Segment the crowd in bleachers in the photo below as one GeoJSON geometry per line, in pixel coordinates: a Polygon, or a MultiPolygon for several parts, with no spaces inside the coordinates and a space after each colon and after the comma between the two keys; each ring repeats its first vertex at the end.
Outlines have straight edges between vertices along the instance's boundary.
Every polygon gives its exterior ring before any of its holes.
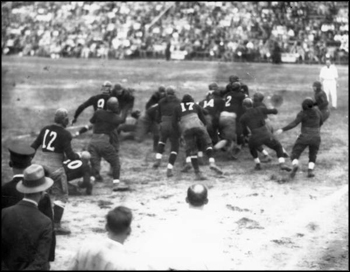
{"type": "Polygon", "coordinates": [[[283,52],[297,54],[299,62],[322,62],[326,52],[335,59],[348,56],[348,2],[2,2],[2,54],[14,54],[51,57],[114,58],[118,59],[138,57],[163,57],[167,47],[173,52],[182,52],[185,59],[202,58],[219,59],[227,61],[237,60],[256,61],[270,61],[279,62],[278,55],[283,52]]]}

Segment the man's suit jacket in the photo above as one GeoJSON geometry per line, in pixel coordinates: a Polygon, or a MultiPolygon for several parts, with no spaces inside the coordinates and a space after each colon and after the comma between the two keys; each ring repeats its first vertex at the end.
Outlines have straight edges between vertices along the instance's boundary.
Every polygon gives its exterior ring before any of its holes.
{"type": "Polygon", "coordinates": [[[1,237],[2,242],[1,245],[3,268],[13,270],[21,270],[25,269],[30,270],[49,270],[50,267],[49,260],[50,249],[52,241],[52,220],[39,211],[35,204],[22,199],[20,202],[13,206],[3,209],[2,208],[1,223],[1,237]]]}
{"type": "MultiPolygon", "coordinates": [[[[11,181],[2,186],[1,191],[1,200],[2,204],[1,209],[7,208],[16,204],[23,199],[24,194],[17,191],[16,186],[19,181],[23,180],[23,175],[15,175],[11,181]]],[[[39,202],[38,206],[39,210],[53,221],[53,214],[51,200],[48,194],[45,194],[39,202]]],[[[50,250],[49,261],[55,261],[56,236],[53,228],[52,237],[52,244],[50,250]]]]}
{"type": "Polygon", "coordinates": [[[21,200],[22,200],[24,195],[18,191],[17,191],[16,187],[17,183],[23,180],[23,175],[15,175],[11,181],[5,184],[1,187],[1,200],[2,204],[1,209],[6,208],[12,206],[16,204],[21,200]]]}

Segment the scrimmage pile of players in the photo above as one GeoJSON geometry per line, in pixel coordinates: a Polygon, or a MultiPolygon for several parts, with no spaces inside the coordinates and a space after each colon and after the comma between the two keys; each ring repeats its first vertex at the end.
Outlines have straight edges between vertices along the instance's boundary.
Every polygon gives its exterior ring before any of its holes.
{"type": "Polygon", "coordinates": [[[250,97],[248,86],[240,81],[237,76],[230,76],[226,87],[220,88],[215,82],[208,85],[208,93],[202,101],[196,103],[190,94],[186,94],[181,98],[177,97],[175,88],[160,86],[147,102],[143,116],[139,110],[133,110],[135,98],[135,90],[107,81],[103,83],[100,93],[91,97],[76,109],[71,125],[76,124],[79,116],[87,107],[93,106],[95,111],[88,125],[82,127],[73,137],[74,138],[91,129],[92,133],[91,139],[85,151],[81,153],[75,153],[71,147],[72,134],[65,128],[69,125],[68,112],[64,109],[58,109],[55,115],[55,123],[61,125],[60,129],[50,126],[43,128],[32,146],[36,151],[41,144],[43,158],[36,162],[44,164],[52,159],[52,153],[60,154],[67,159],[63,164],[68,181],[83,177],[83,181],[78,184],[82,188],[86,188],[86,193],[91,195],[93,181],[102,182],[103,178],[100,174],[102,157],[111,165],[109,174],[113,180],[113,191],[126,190],[130,187],[120,179],[119,147],[121,139],[126,137],[142,142],[148,134],[152,134],[155,156],[154,169],[160,167],[166,143],[170,142],[170,151],[166,171],[166,177],[172,177],[180,147],[184,146],[186,157],[186,163],[180,172],[188,172],[193,168],[196,180],[203,180],[207,179],[200,169],[205,154],[209,162],[209,168],[220,176],[225,172],[215,162],[215,151],[220,150],[226,153],[228,159],[237,160],[243,146],[247,145],[255,163],[255,170],[261,170],[261,162],[270,162],[272,159],[265,147],[275,151],[281,171],[288,171],[291,178],[298,172],[299,157],[306,147],[309,147],[309,160],[307,177],[314,177],[313,171],[320,142],[320,129],[324,121],[329,117],[328,102],[320,82],[316,81],[312,85],[315,96],[305,98],[300,111],[292,122],[283,128],[274,131],[268,115],[278,113],[277,109],[265,107],[263,93],[257,92],[250,97]],[[289,155],[282,146],[276,135],[295,127],[301,123],[301,133],[294,145],[291,155],[292,167],[287,166],[285,160],[289,155]]]}

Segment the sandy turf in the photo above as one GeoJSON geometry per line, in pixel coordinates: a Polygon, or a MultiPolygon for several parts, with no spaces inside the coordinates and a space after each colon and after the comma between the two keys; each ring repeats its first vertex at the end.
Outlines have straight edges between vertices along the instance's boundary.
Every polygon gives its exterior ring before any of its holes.
{"type": "MultiPolygon", "coordinates": [[[[276,179],[283,176],[278,170],[276,154],[269,150],[274,159],[272,163],[262,164],[263,170],[258,172],[253,170],[254,164],[246,147],[237,161],[228,161],[223,153],[216,153],[217,163],[226,173],[222,176],[217,176],[206,166],[201,167],[209,179],[205,182],[209,189],[208,218],[221,225],[227,232],[224,247],[224,254],[234,269],[301,270],[348,270],[348,67],[339,67],[338,109],[332,112],[330,117],[322,128],[322,141],[315,169],[316,178],[310,179],[306,178],[308,156],[305,150],[300,160],[300,168],[295,180],[280,185],[276,179]]],[[[318,79],[320,66],[235,63],[191,62],[166,62],[162,60],[143,60],[121,61],[61,59],[56,60],[33,58],[3,57],[2,62],[2,182],[10,180],[12,175],[8,165],[7,143],[22,135],[21,140],[30,143],[34,140],[34,134],[44,126],[52,122],[54,111],[59,107],[66,107],[72,116],[77,106],[99,90],[101,83],[105,80],[117,82],[136,89],[136,107],[143,111],[145,102],[160,84],[176,86],[178,97],[190,92],[197,101],[206,95],[208,83],[216,80],[220,86],[225,86],[229,75],[236,74],[249,86],[251,95],[258,90],[264,92],[266,103],[270,103],[268,97],[276,93],[283,94],[284,103],[279,109],[279,114],[271,118],[275,128],[283,126],[293,120],[300,109],[300,103],[307,96],[312,96],[312,82],[318,79]]],[[[95,185],[92,196],[71,196],[62,223],[72,228],[71,236],[57,236],[56,261],[50,264],[53,270],[66,270],[70,259],[85,239],[104,236],[104,217],[109,209],[122,204],[131,208],[134,214],[133,231],[125,246],[136,253],[140,242],[162,222],[179,217],[186,205],[184,200],[187,187],[195,182],[193,172],[185,174],[180,172],[184,159],[184,154],[180,153],[174,170],[176,175],[169,179],[165,176],[167,155],[163,157],[162,167],[158,170],[152,170],[154,155],[150,152],[152,144],[150,137],[143,143],[128,141],[121,142],[122,179],[130,184],[131,192],[112,193],[110,179],[107,175],[108,165],[104,161],[102,172],[106,182],[95,185]]],[[[300,126],[277,137],[289,153],[300,131],[300,126]]],[[[78,152],[88,143],[91,134],[87,133],[71,143],[78,152]]],[[[93,109],[86,109],[79,118],[77,125],[86,125],[93,109]]]]}

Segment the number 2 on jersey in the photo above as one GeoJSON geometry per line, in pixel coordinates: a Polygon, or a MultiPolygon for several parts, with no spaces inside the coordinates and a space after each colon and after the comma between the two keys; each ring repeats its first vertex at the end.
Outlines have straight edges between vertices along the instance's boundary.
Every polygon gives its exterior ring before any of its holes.
{"type": "Polygon", "coordinates": [[[227,101],[226,99],[225,107],[230,107],[230,102],[232,98],[231,96],[227,96],[227,101]]]}
{"type": "Polygon", "coordinates": [[[55,131],[51,131],[48,129],[46,129],[43,141],[42,147],[50,151],[54,151],[55,149],[52,145],[57,136],[57,133],[55,131]],[[49,137],[46,136],[50,135],[49,136],[49,137]]]}

